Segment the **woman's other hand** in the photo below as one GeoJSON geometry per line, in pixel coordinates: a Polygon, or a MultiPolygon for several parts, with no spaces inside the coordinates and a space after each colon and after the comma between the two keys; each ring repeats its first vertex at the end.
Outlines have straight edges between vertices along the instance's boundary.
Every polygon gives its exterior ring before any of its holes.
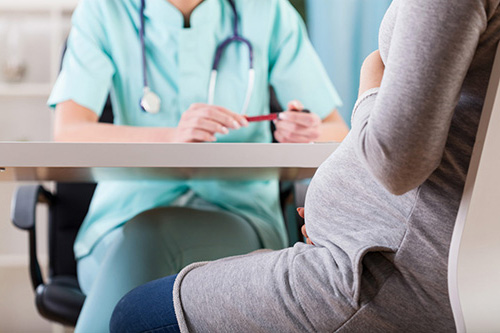
{"type": "Polygon", "coordinates": [[[189,109],[183,114],[174,134],[173,142],[211,142],[216,141],[215,133],[228,134],[230,129],[237,129],[248,126],[248,122],[244,116],[237,114],[222,107],[199,103],[191,105],[189,109]]]}
{"type": "MultiPolygon", "coordinates": [[[[305,224],[301,227],[301,231],[306,240],[306,243],[311,245],[315,245],[314,244],[310,239],[307,234],[306,230],[306,226],[305,224]]],[[[300,217],[302,217],[304,220],[304,209],[303,207],[299,207],[298,209],[297,207],[297,211],[300,217]]]]}
{"type": "Polygon", "coordinates": [[[384,72],[385,66],[381,58],[380,54],[378,50],[376,50],[369,55],[365,60],[362,66],[361,71],[360,78],[359,97],[365,92],[370,89],[380,87],[384,72]]]}
{"type": "Polygon", "coordinates": [[[281,143],[308,143],[316,141],[320,138],[322,121],[318,114],[301,112],[304,107],[299,101],[293,101],[288,104],[288,110],[279,114],[279,119],[275,121],[276,130],[275,130],[274,135],[277,141],[281,143]]]}

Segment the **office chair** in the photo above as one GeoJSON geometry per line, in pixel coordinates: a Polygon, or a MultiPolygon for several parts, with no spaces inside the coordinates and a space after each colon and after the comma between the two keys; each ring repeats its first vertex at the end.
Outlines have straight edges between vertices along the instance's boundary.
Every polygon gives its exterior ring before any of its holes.
{"type": "MultiPolygon", "coordinates": [[[[85,298],[78,284],[73,248],[73,242],[87,212],[96,184],[88,183],[56,183],[55,193],[50,192],[40,185],[30,185],[20,186],[17,190],[12,202],[12,220],[15,226],[28,232],[29,244],[29,267],[32,284],[35,291],[35,301],[38,312],[46,319],[68,326],[75,326],[85,298]],[[36,207],[38,203],[48,204],[49,210],[49,261],[48,280],[43,279],[37,256],[36,243],[36,207]]],[[[300,230],[302,220],[295,211],[295,207],[303,206],[307,184],[302,182],[284,184],[280,182],[280,198],[282,211],[285,218],[290,244],[303,240],[300,230]]],[[[111,104],[108,98],[99,122],[112,123],[113,119],[111,104]]],[[[274,112],[281,110],[272,90],[272,100],[271,107],[274,112]]]]}
{"type": "Polygon", "coordinates": [[[74,258],[73,245],[76,235],[86,213],[96,184],[69,184],[57,183],[56,188],[56,194],[52,194],[40,185],[32,185],[22,186],[18,188],[13,201],[12,221],[16,227],[28,231],[29,241],[29,268],[31,280],[35,293],[35,301],[38,312],[47,319],[69,326],[75,325],[85,298],[79,287],[76,275],[76,262],[74,258]],[[37,258],[36,241],[36,218],[35,214],[37,203],[46,203],[49,207],[49,264],[48,281],[44,281],[37,258]]]}
{"type": "Polygon", "coordinates": [[[450,299],[458,333],[469,332],[500,332],[500,220],[497,206],[500,201],[500,155],[498,149],[500,142],[500,44],[496,56],[482,113],[475,144],[451,242],[448,266],[448,283],[450,299]]]}
{"type": "MultiPolygon", "coordinates": [[[[76,272],[76,262],[74,258],[73,245],[78,231],[87,212],[96,184],[88,183],[55,183],[55,194],[47,190],[41,185],[25,185],[18,188],[13,199],[11,217],[12,221],[16,227],[28,231],[29,245],[29,269],[32,285],[35,291],[35,301],[38,312],[46,319],[68,326],[75,326],[85,298],[79,287],[76,272]],[[45,203],[49,206],[48,236],[49,268],[47,282],[43,279],[37,256],[36,241],[36,207],[38,203],[45,203]]],[[[99,122],[112,123],[113,117],[109,98],[99,122]]]]}

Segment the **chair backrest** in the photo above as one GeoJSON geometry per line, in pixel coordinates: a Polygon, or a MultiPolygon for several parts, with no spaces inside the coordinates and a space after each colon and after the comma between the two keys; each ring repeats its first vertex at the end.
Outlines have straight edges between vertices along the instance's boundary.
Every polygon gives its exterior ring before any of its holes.
{"type": "Polygon", "coordinates": [[[49,276],[76,276],[76,263],[74,258],[73,245],[78,231],[83,221],[88,210],[91,198],[95,189],[96,184],[64,183],[56,183],[56,194],[54,202],[50,207],[49,216],[49,276]]]}
{"type": "Polygon", "coordinates": [[[500,332],[500,149],[500,46],[494,62],[484,106],[462,198],[450,247],[448,278],[450,299],[458,332],[500,332]]]}
{"type": "MultiPolygon", "coordinates": [[[[73,245],[79,229],[87,213],[96,185],[92,183],[57,183],[55,201],[51,206],[49,213],[49,276],[76,276],[76,262],[74,258],[73,245]]],[[[113,123],[113,114],[110,100],[108,99],[98,122],[109,123],[113,123]]]]}

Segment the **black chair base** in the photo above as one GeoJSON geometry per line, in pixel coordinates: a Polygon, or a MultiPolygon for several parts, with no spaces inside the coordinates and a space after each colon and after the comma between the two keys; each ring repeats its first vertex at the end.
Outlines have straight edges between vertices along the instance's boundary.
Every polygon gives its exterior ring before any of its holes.
{"type": "Polygon", "coordinates": [[[81,291],[76,277],[72,276],[59,276],[53,278],[49,283],[39,285],[36,290],[35,302],[39,313],[44,317],[52,321],[58,322],[64,325],[71,326],[75,326],[86,296],[81,291]]]}

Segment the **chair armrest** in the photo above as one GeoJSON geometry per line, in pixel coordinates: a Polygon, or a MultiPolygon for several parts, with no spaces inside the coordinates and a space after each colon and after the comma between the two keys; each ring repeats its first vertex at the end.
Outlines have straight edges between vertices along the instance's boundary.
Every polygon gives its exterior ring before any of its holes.
{"type": "Polygon", "coordinates": [[[15,194],[12,202],[11,219],[15,226],[23,230],[31,230],[35,228],[36,220],[36,207],[38,203],[46,203],[50,205],[54,199],[53,195],[42,186],[40,185],[26,185],[18,187],[15,194]]]}
{"type": "Polygon", "coordinates": [[[13,224],[20,229],[28,231],[29,235],[29,246],[30,274],[32,283],[34,290],[40,285],[44,284],[37,256],[36,237],[36,207],[38,203],[46,203],[50,205],[54,202],[54,196],[40,185],[28,185],[26,186],[22,186],[17,189],[12,202],[11,217],[13,224]]]}
{"type": "Polygon", "coordinates": [[[308,186],[308,183],[303,181],[297,181],[293,182],[280,182],[280,197],[284,219],[289,241],[289,246],[293,246],[297,242],[303,242],[304,240],[301,232],[301,228],[305,221],[297,214],[297,208],[304,206],[305,197],[308,186]]]}

